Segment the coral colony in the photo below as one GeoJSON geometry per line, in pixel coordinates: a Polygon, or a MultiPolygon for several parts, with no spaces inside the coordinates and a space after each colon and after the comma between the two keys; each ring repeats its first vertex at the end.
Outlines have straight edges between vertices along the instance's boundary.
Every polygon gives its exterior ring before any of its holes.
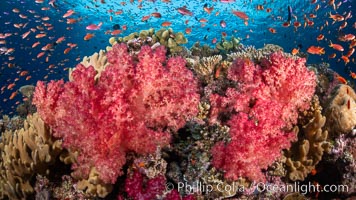
{"type": "Polygon", "coordinates": [[[69,73],[69,81],[60,80],[47,82],[39,81],[35,87],[26,87],[26,95],[36,108],[29,104],[21,108],[29,108],[26,119],[4,117],[1,121],[0,194],[3,199],[119,199],[148,200],[156,199],[179,200],[230,198],[241,199],[306,199],[351,198],[355,193],[355,155],[356,95],[352,87],[338,81],[338,75],[323,65],[308,66],[307,60],[302,54],[294,55],[284,52],[280,46],[268,45],[260,49],[244,45],[234,38],[229,41],[219,42],[219,49],[195,44],[190,50],[180,45],[187,42],[182,33],[175,34],[172,29],[155,31],[151,29],[138,34],[132,34],[123,38],[111,38],[108,48],[85,58],[69,73]]]}

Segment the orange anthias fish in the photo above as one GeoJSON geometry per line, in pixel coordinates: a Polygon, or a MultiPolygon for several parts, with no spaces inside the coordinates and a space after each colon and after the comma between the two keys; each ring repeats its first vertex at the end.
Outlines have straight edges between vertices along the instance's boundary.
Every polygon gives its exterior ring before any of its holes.
{"type": "Polygon", "coordinates": [[[232,13],[236,16],[246,21],[246,20],[250,19],[249,18],[246,13],[240,11],[234,10],[232,10],[232,13]]]}
{"type": "Polygon", "coordinates": [[[186,34],[190,34],[192,31],[192,29],[190,28],[186,28],[185,31],[186,34]]]}
{"type": "Polygon", "coordinates": [[[211,13],[214,9],[214,7],[213,6],[209,8],[206,6],[204,6],[203,10],[209,14],[211,14],[211,13]]]}
{"type": "Polygon", "coordinates": [[[63,18],[66,18],[72,15],[73,13],[74,15],[74,11],[72,10],[68,10],[63,16],[63,18]]]}
{"type": "Polygon", "coordinates": [[[278,32],[273,28],[268,28],[269,31],[274,34],[278,32]]]}
{"type": "Polygon", "coordinates": [[[291,52],[292,55],[295,55],[299,53],[299,49],[297,48],[293,48],[293,50],[291,52]]]}
{"type": "Polygon", "coordinates": [[[319,34],[318,38],[317,36],[317,41],[323,40],[324,39],[324,35],[323,34],[319,34]]]}
{"type": "Polygon", "coordinates": [[[161,26],[166,27],[171,25],[172,23],[168,21],[166,21],[162,23],[161,26]]]}
{"type": "Polygon", "coordinates": [[[310,46],[307,50],[308,53],[313,54],[319,54],[317,55],[325,54],[325,52],[324,48],[317,46],[310,46]]]}
{"type": "Polygon", "coordinates": [[[354,79],[356,79],[356,73],[355,72],[351,72],[350,70],[350,76],[354,79]]]}
{"type": "Polygon", "coordinates": [[[331,12],[329,12],[329,18],[333,19],[334,23],[336,21],[343,21],[344,19],[344,17],[343,16],[339,14],[334,14],[336,15],[331,14],[331,12]]]}
{"type": "Polygon", "coordinates": [[[344,51],[344,49],[341,45],[337,44],[333,44],[330,40],[330,45],[329,46],[336,50],[340,51],[344,51]]]}
{"type": "Polygon", "coordinates": [[[150,14],[152,15],[151,16],[158,18],[161,18],[161,14],[158,12],[154,12],[150,14]]]}
{"type": "Polygon", "coordinates": [[[346,65],[350,62],[349,58],[344,55],[340,58],[344,61],[345,65],[346,65]]]}
{"type": "Polygon", "coordinates": [[[347,80],[343,77],[339,75],[336,75],[336,79],[342,83],[343,84],[347,84],[347,80]]]}
{"type": "Polygon", "coordinates": [[[84,38],[83,39],[87,41],[88,40],[89,40],[94,37],[94,34],[88,33],[84,36],[84,38]]]}

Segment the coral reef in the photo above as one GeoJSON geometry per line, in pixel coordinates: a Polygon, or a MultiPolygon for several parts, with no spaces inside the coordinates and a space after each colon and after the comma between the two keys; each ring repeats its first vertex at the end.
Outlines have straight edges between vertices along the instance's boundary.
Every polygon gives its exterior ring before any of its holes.
{"type": "Polygon", "coordinates": [[[235,38],[233,35],[230,39],[230,41],[225,38],[222,38],[222,40],[216,44],[215,48],[222,52],[226,54],[226,53],[231,52],[238,50],[241,45],[240,40],[242,39],[235,38]]]}
{"type": "Polygon", "coordinates": [[[112,190],[113,188],[114,187],[110,184],[106,184],[101,180],[100,179],[99,174],[95,168],[96,167],[94,167],[90,169],[89,178],[87,179],[83,179],[77,182],[77,189],[84,191],[85,193],[90,195],[91,196],[98,196],[102,198],[106,197],[112,190]]]}
{"type": "MultiPolygon", "coordinates": [[[[97,52],[90,56],[89,57],[85,56],[82,61],[81,64],[86,67],[93,66],[95,70],[97,73],[94,78],[96,79],[94,80],[98,80],[101,75],[101,74],[109,64],[107,61],[106,53],[104,50],[100,50],[98,54],[97,52]]],[[[70,68],[72,69],[69,69],[69,80],[72,81],[73,81],[72,73],[75,68],[74,69],[70,68]]]]}
{"type": "Polygon", "coordinates": [[[199,58],[200,57],[191,58],[187,58],[187,60],[191,67],[200,79],[206,82],[211,82],[214,77],[214,72],[216,72],[222,69],[219,69],[221,60],[222,60],[222,56],[220,55],[214,55],[214,56],[199,58]]]}
{"type": "Polygon", "coordinates": [[[302,138],[299,138],[297,143],[293,144],[292,148],[285,152],[287,169],[288,169],[287,177],[293,181],[304,180],[308,174],[312,171],[321,160],[324,153],[330,151],[330,145],[327,140],[328,136],[328,131],[322,129],[325,125],[326,119],[321,113],[321,107],[318,99],[315,95],[310,111],[304,113],[304,120],[310,119],[306,123],[301,122],[301,127],[299,135],[302,138]]]}
{"type": "Polygon", "coordinates": [[[139,33],[135,32],[127,36],[117,38],[117,40],[113,38],[110,39],[110,44],[114,44],[123,42],[127,43],[130,52],[134,54],[138,54],[142,46],[147,45],[154,49],[158,46],[156,44],[165,46],[171,55],[180,55],[187,50],[181,44],[186,44],[188,41],[182,32],[175,33],[172,28],[166,29],[161,29],[156,31],[152,28],[140,31],[139,33]]]}
{"type": "Polygon", "coordinates": [[[7,115],[3,115],[2,118],[1,120],[0,118],[0,133],[2,133],[6,131],[14,131],[23,127],[24,119],[18,116],[15,116],[11,118],[7,115]]]}
{"type": "Polygon", "coordinates": [[[57,157],[61,151],[61,140],[54,140],[51,136],[51,132],[48,126],[47,127],[37,114],[33,115],[29,115],[25,121],[22,129],[14,131],[5,131],[2,136],[2,140],[0,144],[1,153],[0,172],[0,189],[2,197],[6,196],[11,199],[26,199],[28,195],[34,192],[34,190],[30,183],[35,174],[42,174],[44,175],[49,173],[48,168],[51,165],[55,163],[57,157]]]}
{"type": "Polygon", "coordinates": [[[355,113],[356,105],[356,95],[354,90],[348,85],[341,84],[335,88],[325,110],[326,122],[326,127],[332,138],[342,133],[350,133],[352,129],[356,126],[356,111],[355,113]]]}
{"type": "Polygon", "coordinates": [[[144,200],[157,199],[157,195],[162,195],[164,191],[166,188],[165,186],[166,182],[165,177],[161,175],[147,180],[145,186],[143,186],[144,182],[144,180],[143,182],[144,177],[140,172],[136,171],[132,174],[132,176],[126,179],[125,182],[125,191],[129,197],[135,200],[139,200],[140,199],[144,200]]]}
{"type": "Polygon", "coordinates": [[[211,47],[205,44],[202,47],[199,41],[195,43],[194,44],[190,49],[192,57],[193,56],[204,57],[208,57],[212,56],[217,55],[219,54],[219,50],[215,48],[211,48],[211,47]]]}
{"type": "Polygon", "coordinates": [[[168,144],[170,139],[169,130],[175,131],[184,125],[186,121],[195,116],[198,111],[199,95],[197,91],[197,83],[192,74],[185,66],[184,59],[177,57],[166,60],[165,49],[162,45],[153,50],[148,46],[143,46],[137,57],[138,63],[134,62],[133,56],[129,55],[126,44],[116,44],[107,54],[107,61],[110,63],[101,74],[99,81],[94,80],[96,73],[93,67],[86,68],[80,63],[72,73],[73,81],[65,83],[63,81],[51,82],[47,86],[42,82],[38,82],[34,97],[34,102],[43,120],[52,127],[54,136],[63,139],[63,145],[72,152],[79,151],[77,162],[72,165],[74,171],[73,176],[78,179],[87,179],[94,167],[100,178],[105,184],[113,184],[122,173],[121,169],[125,162],[126,152],[133,151],[140,154],[151,153],[155,151],[157,146],[164,146],[168,144]]]}
{"type": "Polygon", "coordinates": [[[300,57],[294,56],[291,54],[283,52],[283,51],[283,48],[277,45],[271,44],[266,44],[264,47],[257,49],[253,46],[249,46],[239,45],[237,49],[234,51],[228,54],[227,55],[229,61],[232,61],[238,58],[246,58],[251,60],[255,62],[255,63],[259,63],[264,59],[268,58],[269,55],[275,52],[282,52],[284,56],[289,57],[296,59],[300,57]]]}
{"type": "Polygon", "coordinates": [[[346,134],[342,134],[337,137],[334,145],[332,146],[330,158],[335,166],[336,166],[339,173],[342,174],[341,184],[347,186],[348,190],[340,191],[343,195],[356,195],[356,178],[355,180],[356,174],[356,135],[346,134]]]}
{"type": "Polygon", "coordinates": [[[23,97],[24,102],[22,103],[17,106],[16,111],[18,114],[20,116],[24,118],[29,114],[32,114],[36,112],[36,108],[35,107],[32,103],[33,91],[34,93],[35,86],[31,85],[25,85],[21,87],[20,88],[19,90],[23,97]]]}
{"type": "Polygon", "coordinates": [[[172,29],[155,30],[151,28],[130,34],[124,37],[111,37],[107,48],[84,58],[76,67],[70,70],[69,81],[38,82],[36,87],[30,85],[19,88],[25,101],[16,108],[21,117],[11,119],[5,115],[0,122],[0,187],[0,198],[11,199],[144,199],[179,200],[226,199],[346,199],[355,197],[356,116],[355,112],[356,95],[352,87],[352,81],[347,81],[330,69],[327,63],[306,65],[305,55],[301,52],[294,55],[284,52],[280,46],[269,44],[259,49],[241,44],[240,38],[232,36],[230,41],[225,36],[212,47],[196,42],[190,50],[182,46],[187,40],[182,32],[175,33],[172,29]],[[319,186],[332,185],[344,185],[348,190],[325,192],[301,191],[294,184],[319,186]],[[281,186],[289,189],[275,190],[270,188],[262,191],[261,186],[268,187],[281,186]],[[38,113],[31,115],[37,109],[38,113]]]}
{"type": "Polygon", "coordinates": [[[314,93],[314,89],[316,85],[316,78],[313,72],[308,70],[305,65],[305,59],[296,59],[285,57],[281,52],[271,54],[268,59],[262,60],[261,64],[263,67],[254,64],[252,61],[244,59],[237,59],[229,69],[228,74],[229,79],[238,83],[238,88],[228,88],[224,97],[213,93],[210,98],[212,108],[211,110],[210,123],[221,122],[220,113],[231,113],[231,117],[227,123],[230,127],[230,133],[231,141],[227,143],[221,142],[217,143],[212,150],[213,158],[213,165],[225,171],[225,178],[233,180],[237,180],[240,176],[249,178],[251,180],[263,180],[263,176],[261,170],[266,168],[281,156],[281,150],[289,148],[291,141],[295,140],[296,136],[295,131],[285,131],[291,129],[293,124],[296,124],[299,112],[307,109],[314,93]]]}

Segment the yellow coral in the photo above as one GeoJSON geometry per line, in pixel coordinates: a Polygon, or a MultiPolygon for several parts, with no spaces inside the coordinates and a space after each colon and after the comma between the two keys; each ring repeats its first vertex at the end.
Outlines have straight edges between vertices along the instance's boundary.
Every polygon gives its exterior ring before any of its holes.
{"type": "Polygon", "coordinates": [[[99,175],[94,167],[92,168],[91,168],[88,180],[82,180],[78,181],[77,186],[78,189],[84,191],[92,196],[98,196],[102,198],[106,197],[112,190],[112,187],[114,187],[110,184],[105,184],[99,179],[99,175]]]}
{"type": "Polygon", "coordinates": [[[33,192],[33,188],[30,183],[31,180],[36,173],[43,174],[49,174],[48,166],[54,163],[61,150],[61,143],[59,140],[55,140],[51,137],[50,130],[39,117],[37,113],[28,116],[24,123],[24,127],[22,129],[14,131],[6,131],[2,136],[2,140],[0,144],[1,155],[0,170],[1,173],[0,178],[0,185],[1,197],[6,196],[11,199],[26,199],[27,196],[33,192]]]}
{"type": "MultiPolygon", "coordinates": [[[[330,145],[327,141],[328,131],[321,129],[324,127],[326,119],[321,113],[321,108],[318,100],[315,96],[313,100],[313,105],[310,111],[312,111],[312,117],[306,124],[302,126],[301,133],[298,135],[304,135],[304,137],[301,137],[297,143],[293,145],[291,149],[285,153],[286,158],[286,163],[288,171],[288,178],[293,181],[300,180],[304,180],[307,175],[311,172],[322,158],[323,153],[330,150],[330,145]]],[[[306,117],[310,115],[310,113],[305,113],[306,117]]]]}
{"type": "MultiPolygon", "coordinates": [[[[98,54],[97,52],[90,56],[89,57],[85,56],[80,64],[84,65],[86,67],[93,66],[97,73],[96,77],[95,75],[95,80],[99,79],[100,76],[102,71],[104,71],[107,65],[109,65],[108,61],[107,63],[106,51],[102,50],[100,50],[98,54]]],[[[69,69],[69,80],[72,81],[73,79],[71,75],[73,71],[75,68],[73,69],[69,69]]]]}

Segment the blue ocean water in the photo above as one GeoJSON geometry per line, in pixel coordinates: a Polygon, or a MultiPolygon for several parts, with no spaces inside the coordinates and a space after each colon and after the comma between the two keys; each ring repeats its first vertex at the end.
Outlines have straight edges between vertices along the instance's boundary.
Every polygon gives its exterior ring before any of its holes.
{"type": "Polygon", "coordinates": [[[291,52],[293,48],[299,48],[299,51],[304,52],[312,45],[325,48],[325,55],[309,55],[308,64],[325,62],[330,63],[331,68],[352,82],[352,78],[349,75],[350,71],[356,71],[355,54],[349,57],[350,61],[347,65],[340,58],[349,51],[350,42],[339,41],[339,37],[346,34],[355,34],[356,22],[353,11],[356,6],[354,0],[329,0],[325,1],[315,0],[249,0],[244,1],[222,0],[211,1],[155,0],[124,0],[120,1],[108,0],[78,0],[74,1],[44,0],[1,0],[0,5],[0,33],[2,37],[0,45],[2,52],[0,56],[1,61],[0,82],[1,89],[0,96],[0,112],[9,114],[13,114],[17,104],[22,102],[22,97],[19,93],[12,99],[8,98],[22,86],[30,84],[35,85],[38,80],[50,80],[67,79],[68,75],[67,69],[73,67],[82,60],[83,56],[88,56],[108,46],[108,41],[111,36],[108,31],[113,31],[115,25],[119,25],[122,30],[126,25],[127,29],[117,36],[123,36],[151,28],[158,30],[162,28],[162,23],[166,21],[172,22],[170,26],[176,32],[185,32],[186,28],[191,28],[191,33],[185,35],[189,42],[185,45],[189,48],[196,42],[216,46],[211,42],[214,38],[221,41],[222,33],[226,33],[228,38],[232,36],[240,38],[244,45],[253,45],[258,48],[266,44],[276,44],[282,46],[286,52],[291,52]],[[350,19],[335,22],[330,18],[330,14],[339,14],[345,17],[351,13],[350,19]],[[233,11],[242,11],[248,16],[247,22],[233,14],[233,11]],[[330,42],[342,45],[345,50],[341,52],[329,47],[330,42]],[[99,24],[102,21],[102,25],[99,30],[85,30],[89,24],[99,24]],[[185,6],[193,15],[182,15],[177,9],[185,6]],[[88,33],[94,34],[94,37],[86,41],[82,38],[88,33]],[[68,43],[77,44],[65,55],[64,50],[69,48],[68,43]],[[74,14],[66,18],[62,16],[69,10],[73,10],[74,14]],[[287,21],[290,16],[291,26],[283,27],[283,23],[287,21]],[[49,50],[40,50],[47,44],[53,45],[49,50]],[[162,17],[158,18],[151,16],[155,12],[159,12],[162,17]],[[57,45],[56,40],[64,36],[65,40],[57,45]],[[324,39],[320,41],[316,39],[320,34],[324,34],[324,39]],[[293,22],[301,22],[301,27],[295,27],[293,22]],[[222,20],[226,22],[226,28],[219,25],[222,20]],[[203,7],[212,8],[210,15],[203,7]],[[67,23],[68,18],[75,20],[71,25],[67,23]],[[142,21],[143,16],[150,16],[147,21],[142,21]],[[46,33],[42,38],[38,38],[38,33],[46,33]],[[335,58],[328,58],[333,53],[337,54],[335,58]],[[31,47],[37,42],[41,42],[37,47],[31,47]],[[27,70],[26,76],[20,73],[27,70]],[[271,28],[275,29],[275,33],[270,32],[271,28]],[[315,24],[304,24],[310,21],[315,24]],[[44,51],[44,56],[38,55],[44,51]],[[201,23],[202,18],[207,22],[201,23]],[[28,32],[29,36],[23,36],[28,32]],[[346,23],[345,27],[341,28],[346,23]]]}

